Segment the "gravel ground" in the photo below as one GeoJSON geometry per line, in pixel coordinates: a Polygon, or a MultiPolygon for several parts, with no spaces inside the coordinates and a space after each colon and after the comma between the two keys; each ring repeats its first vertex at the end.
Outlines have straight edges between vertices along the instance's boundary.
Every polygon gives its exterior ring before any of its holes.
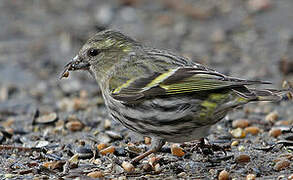
{"type": "Polygon", "coordinates": [[[70,79],[58,80],[64,66],[75,55],[82,44],[94,33],[107,28],[117,29],[146,44],[165,49],[170,49],[194,60],[200,62],[227,74],[243,78],[268,80],[274,83],[270,88],[282,88],[283,79],[293,83],[293,0],[274,0],[159,0],[155,1],[141,0],[111,0],[105,1],[83,0],[62,1],[52,0],[43,1],[35,0],[1,0],[0,5],[0,156],[0,179],[37,179],[58,178],[69,179],[79,177],[83,179],[98,178],[134,179],[139,178],[149,179],[153,178],[164,179],[243,179],[247,178],[266,179],[293,179],[293,133],[291,129],[293,122],[293,102],[271,103],[254,103],[233,111],[223,120],[212,128],[211,133],[208,137],[210,143],[221,146],[226,151],[226,155],[221,151],[212,151],[206,148],[200,150],[192,148],[192,143],[177,145],[167,143],[162,150],[134,167],[126,163],[139,153],[148,149],[150,139],[137,136],[109,118],[104,106],[99,88],[93,79],[86,73],[71,73],[70,79]]]}

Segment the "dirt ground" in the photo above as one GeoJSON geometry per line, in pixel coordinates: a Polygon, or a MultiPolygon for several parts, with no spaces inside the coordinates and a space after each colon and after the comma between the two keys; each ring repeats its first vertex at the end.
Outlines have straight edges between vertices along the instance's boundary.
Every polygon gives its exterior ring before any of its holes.
{"type": "Polygon", "coordinates": [[[68,1],[48,0],[44,1],[36,0],[1,0],[0,5],[0,179],[70,179],[74,178],[89,179],[93,178],[118,179],[236,179],[293,179],[293,130],[292,101],[277,103],[253,103],[232,112],[224,119],[213,127],[208,137],[209,143],[218,145],[225,149],[226,155],[221,151],[212,151],[207,148],[192,151],[191,144],[180,145],[179,151],[183,150],[183,157],[178,157],[172,154],[170,148],[173,144],[167,143],[160,152],[140,162],[134,169],[125,167],[124,162],[128,162],[139,153],[148,149],[149,139],[138,136],[110,119],[105,109],[98,85],[88,74],[81,72],[72,73],[68,79],[60,80],[59,77],[65,64],[76,54],[83,43],[96,32],[109,28],[119,30],[148,45],[171,50],[226,74],[248,79],[259,79],[273,82],[268,88],[282,88],[283,81],[293,82],[293,0],[287,0],[173,0],[159,0],[155,1],[143,0],[74,0],[68,1]]]}

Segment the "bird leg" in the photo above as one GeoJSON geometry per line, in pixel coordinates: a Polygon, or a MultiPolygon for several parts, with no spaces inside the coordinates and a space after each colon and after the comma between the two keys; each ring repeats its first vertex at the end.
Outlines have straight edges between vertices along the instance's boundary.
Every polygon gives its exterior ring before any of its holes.
{"type": "Polygon", "coordinates": [[[138,162],[144,158],[150,155],[150,154],[158,152],[162,147],[165,143],[166,141],[162,139],[158,139],[153,137],[152,139],[152,143],[151,148],[147,151],[139,155],[133,159],[132,159],[131,163],[134,164],[138,162]]]}

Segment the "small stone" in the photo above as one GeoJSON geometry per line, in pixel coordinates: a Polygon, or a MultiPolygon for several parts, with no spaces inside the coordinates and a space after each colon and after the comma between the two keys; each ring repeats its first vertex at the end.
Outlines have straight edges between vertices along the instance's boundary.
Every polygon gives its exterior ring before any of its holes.
{"type": "Polygon", "coordinates": [[[277,122],[278,117],[278,113],[276,112],[272,112],[268,114],[265,118],[266,121],[274,123],[276,120],[277,122]]]}
{"type": "Polygon", "coordinates": [[[249,0],[248,3],[248,7],[251,11],[256,12],[265,10],[271,7],[272,5],[272,4],[271,0],[249,0]]]}
{"type": "Polygon", "coordinates": [[[154,170],[154,171],[158,173],[159,171],[160,173],[162,169],[159,163],[155,165],[154,170]]]}
{"type": "Polygon", "coordinates": [[[65,127],[71,131],[78,131],[82,130],[84,126],[83,123],[79,122],[81,121],[75,120],[73,121],[71,121],[67,122],[65,126],[67,126],[65,127]]]}
{"type": "Polygon", "coordinates": [[[287,159],[283,159],[279,161],[275,164],[274,169],[274,170],[279,171],[280,171],[290,166],[290,161],[287,160],[287,159]]]}
{"type": "Polygon", "coordinates": [[[100,178],[104,177],[104,176],[103,172],[99,171],[93,171],[95,172],[91,172],[86,175],[92,178],[100,178]]]}
{"type": "Polygon", "coordinates": [[[149,145],[150,143],[151,145],[151,138],[150,137],[146,137],[144,138],[145,144],[149,145]]]}
{"type": "Polygon", "coordinates": [[[115,140],[120,140],[124,138],[118,133],[114,131],[106,131],[105,133],[111,138],[115,140]]]}
{"type": "Polygon", "coordinates": [[[232,127],[235,128],[245,128],[249,126],[249,121],[246,119],[237,119],[239,120],[234,120],[232,123],[232,127]]]}
{"type": "Polygon", "coordinates": [[[122,164],[123,169],[127,172],[133,172],[135,170],[134,166],[130,163],[125,161],[123,161],[122,164]]]}
{"type": "Polygon", "coordinates": [[[104,128],[106,129],[110,129],[112,124],[111,120],[107,119],[106,119],[104,123],[104,128]]]}
{"type": "Polygon", "coordinates": [[[182,172],[177,175],[179,177],[186,177],[187,175],[187,173],[186,172],[182,172]]]}
{"type": "Polygon", "coordinates": [[[151,172],[152,170],[152,166],[148,163],[146,164],[144,164],[142,170],[143,168],[144,172],[151,172]]]}
{"type": "Polygon", "coordinates": [[[177,144],[172,144],[171,147],[171,151],[172,155],[180,157],[184,156],[185,154],[183,150],[183,148],[182,148],[177,144]]]}
{"type": "Polygon", "coordinates": [[[238,155],[235,159],[236,163],[245,163],[250,162],[250,156],[246,154],[242,154],[238,155]]]}
{"type": "Polygon", "coordinates": [[[99,159],[95,159],[91,162],[97,165],[101,165],[102,163],[103,162],[99,159]]]}
{"type": "Polygon", "coordinates": [[[252,174],[249,174],[246,176],[246,180],[255,180],[256,179],[256,175],[252,174]]]}
{"type": "Polygon", "coordinates": [[[101,143],[97,145],[97,149],[100,151],[108,147],[109,146],[105,143],[101,143]]]}
{"type": "Polygon", "coordinates": [[[83,98],[74,98],[73,101],[73,108],[75,111],[84,110],[87,108],[89,103],[88,102],[88,101],[83,98]]]}
{"type": "Polygon", "coordinates": [[[50,124],[55,123],[58,119],[57,114],[53,112],[54,113],[50,113],[46,115],[41,116],[35,119],[36,120],[32,123],[34,124],[50,124]]]}
{"type": "Polygon", "coordinates": [[[245,151],[245,147],[242,145],[238,147],[238,151],[243,152],[245,151]]]}
{"type": "Polygon", "coordinates": [[[142,151],[142,149],[141,149],[135,145],[133,144],[128,144],[127,149],[128,151],[133,153],[136,154],[140,154],[142,151]]]}
{"type": "Polygon", "coordinates": [[[258,127],[254,126],[249,126],[251,127],[246,127],[245,129],[246,133],[249,133],[253,135],[257,135],[260,131],[260,129],[258,127]]]}
{"type": "Polygon", "coordinates": [[[76,153],[78,153],[80,159],[88,159],[93,157],[93,153],[91,149],[84,146],[80,146],[76,148],[76,153]]]}
{"type": "Polygon", "coordinates": [[[235,129],[230,132],[234,138],[245,138],[246,134],[244,130],[240,128],[236,128],[238,129],[235,129]]]}
{"type": "Polygon", "coordinates": [[[46,146],[50,143],[47,141],[43,141],[39,140],[41,141],[36,141],[35,146],[37,148],[41,148],[46,146]]]}
{"type": "Polygon", "coordinates": [[[78,161],[79,155],[77,154],[79,153],[75,154],[68,160],[71,164],[72,163],[76,164],[78,161]]]}
{"type": "Polygon", "coordinates": [[[155,156],[148,159],[149,164],[153,167],[155,167],[155,166],[160,159],[161,158],[159,158],[155,156]]]}
{"type": "Polygon", "coordinates": [[[269,132],[269,135],[272,137],[276,138],[282,134],[282,133],[281,129],[276,128],[272,128],[269,132]]]}
{"type": "Polygon", "coordinates": [[[229,172],[225,171],[227,170],[223,170],[219,173],[218,180],[229,180],[229,172]]]}
{"type": "Polygon", "coordinates": [[[231,146],[238,146],[239,145],[239,141],[233,141],[231,144],[231,146]]]}
{"type": "Polygon", "coordinates": [[[100,153],[101,155],[112,154],[115,152],[115,147],[114,146],[110,146],[110,147],[104,149],[100,151],[100,153]]]}

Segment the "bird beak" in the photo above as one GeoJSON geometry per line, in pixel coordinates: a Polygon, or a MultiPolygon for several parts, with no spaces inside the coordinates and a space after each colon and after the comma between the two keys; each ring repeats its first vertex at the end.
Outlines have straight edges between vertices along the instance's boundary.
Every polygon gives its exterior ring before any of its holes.
{"type": "Polygon", "coordinates": [[[63,73],[62,73],[60,78],[61,80],[64,76],[65,78],[69,76],[69,71],[84,70],[89,70],[90,68],[90,64],[87,62],[82,61],[79,57],[78,55],[74,57],[70,62],[65,65],[63,73]]]}

